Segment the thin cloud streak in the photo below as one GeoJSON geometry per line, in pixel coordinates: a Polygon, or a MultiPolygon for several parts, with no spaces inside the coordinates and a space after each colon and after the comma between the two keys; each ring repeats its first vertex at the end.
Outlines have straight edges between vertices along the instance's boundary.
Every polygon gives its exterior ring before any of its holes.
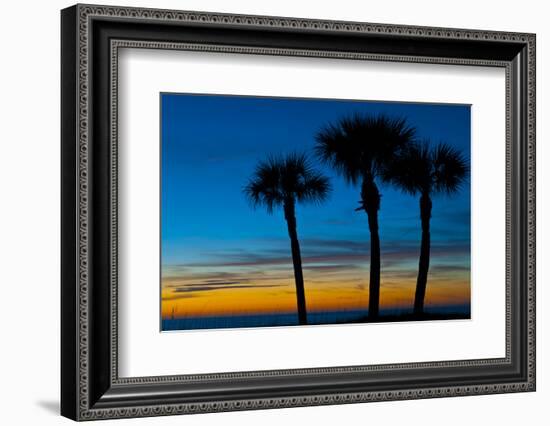
{"type": "Polygon", "coordinates": [[[275,285],[261,284],[257,285],[251,284],[242,284],[240,285],[230,285],[226,286],[208,285],[204,285],[186,286],[179,288],[174,288],[172,291],[175,293],[189,293],[205,291],[224,290],[232,289],[236,289],[255,288],[253,289],[262,288],[270,288],[281,287],[284,285],[275,285]]]}

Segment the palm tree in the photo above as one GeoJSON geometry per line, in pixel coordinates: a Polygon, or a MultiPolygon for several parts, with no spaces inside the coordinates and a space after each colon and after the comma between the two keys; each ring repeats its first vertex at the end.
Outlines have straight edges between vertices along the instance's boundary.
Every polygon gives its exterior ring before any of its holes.
{"type": "Polygon", "coordinates": [[[398,187],[404,192],[414,196],[420,195],[420,215],[422,232],[419,265],[414,304],[414,315],[423,315],[430,256],[430,223],[432,207],[432,195],[439,193],[451,195],[459,191],[466,178],[468,171],[468,166],[466,160],[458,150],[445,143],[440,143],[434,147],[430,146],[428,140],[412,144],[392,163],[392,167],[386,170],[385,179],[398,187]]]}
{"type": "Polygon", "coordinates": [[[295,211],[296,203],[320,203],[326,199],[331,189],[328,178],[313,169],[304,154],[291,154],[285,157],[270,157],[265,161],[260,162],[250,180],[243,191],[255,208],[259,206],[265,206],[268,213],[272,213],[276,207],[282,207],[287,226],[290,239],[296,289],[297,305],[299,324],[303,325],[307,324],[307,314],[301,258],[300,248],[297,231],[297,225],[295,211]]]}
{"type": "Polygon", "coordinates": [[[363,210],[367,213],[370,235],[370,271],[368,315],[370,319],[377,319],[379,312],[380,284],[380,245],[378,223],[378,214],[381,196],[378,188],[377,181],[383,174],[388,163],[397,153],[414,139],[416,131],[414,127],[409,126],[404,118],[391,118],[385,115],[364,115],[356,114],[341,119],[334,124],[330,124],[321,129],[316,136],[316,154],[320,160],[332,166],[349,184],[361,186],[359,206],[356,210],[363,210]]]}

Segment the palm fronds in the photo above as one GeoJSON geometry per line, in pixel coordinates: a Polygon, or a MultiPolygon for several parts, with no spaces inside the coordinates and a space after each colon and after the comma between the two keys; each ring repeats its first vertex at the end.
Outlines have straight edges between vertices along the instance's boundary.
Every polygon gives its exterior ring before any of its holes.
{"type": "Polygon", "coordinates": [[[281,206],[287,201],[310,203],[321,203],[327,198],[331,190],[331,186],[328,178],[315,170],[305,154],[293,153],[283,157],[271,156],[258,164],[251,178],[243,191],[254,207],[265,206],[268,212],[272,213],[275,207],[281,206]]]}

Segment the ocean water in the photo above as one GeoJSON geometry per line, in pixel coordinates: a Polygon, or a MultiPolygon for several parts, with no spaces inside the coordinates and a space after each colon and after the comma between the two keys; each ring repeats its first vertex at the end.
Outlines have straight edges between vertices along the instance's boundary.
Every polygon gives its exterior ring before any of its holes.
{"type": "MultiPolygon", "coordinates": [[[[168,319],[162,319],[162,331],[234,328],[265,327],[288,326],[298,325],[298,317],[296,313],[279,313],[275,314],[239,315],[191,317],[168,319]]],[[[308,325],[330,324],[363,323],[367,322],[368,310],[348,310],[342,311],[308,312],[308,325]]],[[[433,319],[443,320],[448,319],[459,319],[470,318],[470,305],[453,305],[451,306],[425,307],[425,313],[435,316],[433,319]]],[[[411,309],[397,309],[380,309],[381,320],[385,317],[390,321],[411,321],[407,316],[413,313],[411,309]]]]}

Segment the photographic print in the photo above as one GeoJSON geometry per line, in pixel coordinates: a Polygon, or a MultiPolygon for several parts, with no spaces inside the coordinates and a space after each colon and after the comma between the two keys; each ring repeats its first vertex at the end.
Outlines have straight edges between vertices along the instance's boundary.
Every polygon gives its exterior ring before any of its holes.
{"type": "Polygon", "coordinates": [[[161,278],[160,301],[161,331],[436,320],[470,319],[470,224],[471,210],[470,171],[471,113],[469,105],[167,93],[161,93],[161,278]]]}

